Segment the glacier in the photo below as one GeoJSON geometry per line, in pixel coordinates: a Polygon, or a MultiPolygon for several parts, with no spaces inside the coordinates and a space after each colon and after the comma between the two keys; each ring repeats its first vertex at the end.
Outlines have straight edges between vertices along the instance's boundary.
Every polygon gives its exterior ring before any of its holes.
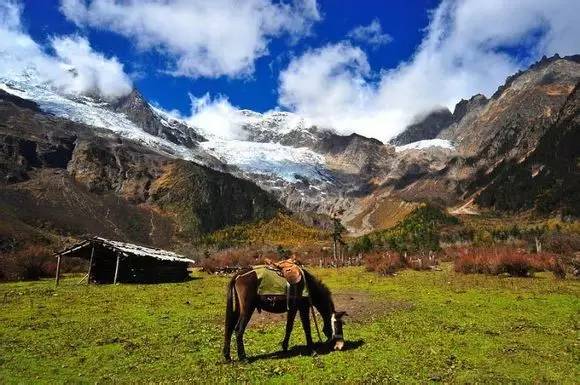
{"type": "Polygon", "coordinates": [[[395,148],[397,152],[413,149],[425,149],[431,147],[438,147],[451,150],[455,149],[455,148],[451,141],[442,139],[429,139],[410,143],[402,146],[398,146],[395,148]]]}

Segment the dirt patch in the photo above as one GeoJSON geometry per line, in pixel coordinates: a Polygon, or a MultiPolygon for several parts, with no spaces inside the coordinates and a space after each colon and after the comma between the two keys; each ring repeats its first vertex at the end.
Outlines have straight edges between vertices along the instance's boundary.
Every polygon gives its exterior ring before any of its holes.
{"type": "MultiPolygon", "coordinates": [[[[365,292],[339,292],[332,295],[337,310],[348,312],[347,322],[364,323],[372,322],[377,318],[399,310],[412,310],[413,304],[409,302],[384,299],[373,297],[365,292]]],[[[285,325],[286,318],[286,314],[272,314],[264,311],[260,313],[255,312],[252,318],[251,323],[255,325],[263,325],[279,323],[285,325]]],[[[300,324],[299,316],[296,317],[295,326],[300,324]]],[[[317,312],[317,319],[321,327],[321,321],[320,316],[317,312]]]]}

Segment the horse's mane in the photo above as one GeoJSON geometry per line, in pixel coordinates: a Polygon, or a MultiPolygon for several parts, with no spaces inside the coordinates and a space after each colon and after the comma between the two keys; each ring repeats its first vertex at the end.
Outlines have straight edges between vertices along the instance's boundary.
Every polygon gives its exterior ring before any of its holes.
{"type": "Polygon", "coordinates": [[[334,305],[331,294],[330,289],[319,279],[303,268],[303,270],[308,286],[309,292],[313,299],[319,299],[323,300],[327,299],[331,306],[331,311],[334,311],[334,305]]]}

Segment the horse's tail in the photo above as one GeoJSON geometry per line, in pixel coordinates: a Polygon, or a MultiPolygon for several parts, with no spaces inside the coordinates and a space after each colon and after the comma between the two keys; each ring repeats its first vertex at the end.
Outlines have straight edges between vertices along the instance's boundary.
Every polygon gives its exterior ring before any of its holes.
{"type": "Polygon", "coordinates": [[[225,325],[227,331],[228,325],[233,322],[232,318],[235,314],[235,310],[237,299],[237,294],[235,288],[236,277],[233,277],[230,281],[228,285],[226,299],[226,310],[225,325]]]}

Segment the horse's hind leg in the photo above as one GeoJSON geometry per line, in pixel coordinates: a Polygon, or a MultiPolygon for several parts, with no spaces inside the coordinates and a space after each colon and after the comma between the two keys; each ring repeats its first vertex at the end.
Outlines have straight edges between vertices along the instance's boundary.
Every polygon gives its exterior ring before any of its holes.
{"type": "Polygon", "coordinates": [[[245,311],[241,311],[240,314],[236,329],[237,352],[239,360],[246,360],[246,355],[243,341],[243,337],[245,330],[254,311],[254,307],[253,306],[245,311]]]}
{"type": "Polygon", "coordinates": [[[282,343],[282,350],[287,352],[288,348],[289,342],[294,323],[295,318],[297,310],[295,306],[292,306],[288,311],[287,316],[287,320],[285,333],[285,337],[282,343]]]}
{"type": "Polygon", "coordinates": [[[226,316],[225,332],[224,339],[223,357],[228,361],[232,359],[230,354],[231,348],[231,338],[236,325],[238,323],[239,315],[237,311],[233,311],[233,312],[226,316]]]}

